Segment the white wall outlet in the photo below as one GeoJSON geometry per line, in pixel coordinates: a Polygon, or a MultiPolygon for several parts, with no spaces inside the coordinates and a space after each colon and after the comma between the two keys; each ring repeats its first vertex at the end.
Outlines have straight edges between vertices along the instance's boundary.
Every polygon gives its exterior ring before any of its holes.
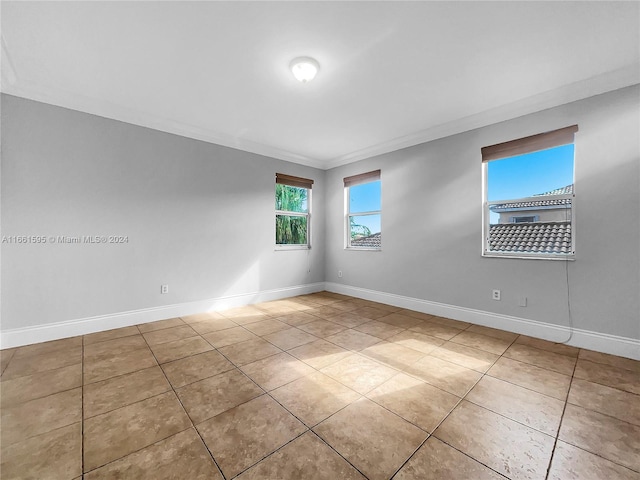
{"type": "Polygon", "coordinates": [[[343,277],[343,273],[340,269],[338,272],[338,277],[341,278],[343,277]]]}
{"type": "Polygon", "coordinates": [[[498,301],[502,300],[501,299],[501,291],[497,289],[494,289],[492,292],[492,299],[498,301]]]}
{"type": "Polygon", "coordinates": [[[527,305],[527,297],[525,296],[519,296],[518,301],[518,305],[521,307],[526,307],[527,305]]]}
{"type": "Polygon", "coordinates": [[[163,294],[167,294],[169,291],[169,286],[167,285],[161,285],[160,293],[163,294]]]}

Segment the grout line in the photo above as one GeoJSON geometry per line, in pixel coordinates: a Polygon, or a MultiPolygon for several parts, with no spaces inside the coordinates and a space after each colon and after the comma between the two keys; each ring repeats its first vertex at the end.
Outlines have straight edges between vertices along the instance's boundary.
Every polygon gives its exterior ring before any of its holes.
{"type": "Polygon", "coordinates": [[[556,432],[553,446],[547,467],[545,478],[545,480],[550,476],[551,470],[552,465],[556,450],[558,440],[565,414],[568,403],[568,399],[570,394],[571,388],[577,365],[577,357],[574,365],[573,372],[572,372],[570,384],[565,397],[563,409],[558,427],[556,432]]]}

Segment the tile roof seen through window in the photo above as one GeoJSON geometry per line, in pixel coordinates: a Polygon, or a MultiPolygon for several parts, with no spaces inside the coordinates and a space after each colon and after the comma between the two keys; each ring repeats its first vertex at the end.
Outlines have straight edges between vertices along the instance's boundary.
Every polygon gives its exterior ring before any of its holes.
{"type": "Polygon", "coordinates": [[[381,233],[376,233],[369,236],[359,238],[351,240],[351,247],[379,248],[381,247],[381,233]]]}
{"type": "MultiPolygon", "coordinates": [[[[567,205],[571,205],[571,199],[560,199],[544,200],[540,200],[524,202],[515,202],[493,205],[489,208],[493,211],[498,211],[512,209],[516,208],[543,207],[567,205]]],[[[561,195],[569,195],[573,194],[573,184],[544,193],[532,195],[535,197],[539,197],[561,195]]]]}
{"type": "Polygon", "coordinates": [[[496,224],[490,226],[489,241],[489,252],[529,253],[572,254],[571,222],[546,222],[544,223],[526,223],[496,224]]]}

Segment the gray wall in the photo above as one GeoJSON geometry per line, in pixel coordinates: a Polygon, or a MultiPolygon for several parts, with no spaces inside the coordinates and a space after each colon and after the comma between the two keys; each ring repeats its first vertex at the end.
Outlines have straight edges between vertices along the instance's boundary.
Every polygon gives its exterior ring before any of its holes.
{"type": "Polygon", "coordinates": [[[640,339],[640,240],[639,229],[640,207],[640,156],[639,87],[635,86],[494,125],[361,161],[327,171],[327,281],[453,305],[562,325],[568,325],[566,271],[568,265],[571,303],[575,328],[640,339]],[[576,134],[576,262],[569,262],[481,257],[481,214],[482,188],[481,147],[578,123],[580,131],[576,134]],[[348,251],[343,249],[343,177],[373,170],[382,169],[382,225],[383,247],[382,252],[348,251]],[[502,302],[491,301],[491,289],[502,289],[502,302]],[[524,308],[517,305],[518,295],[528,296],[529,305],[524,308]],[[343,278],[337,278],[338,269],[343,271],[343,278]]]}
{"type": "Polygon", "coordinates": [[[14,97],[2,95],[2,235],[128,235],[129,243],[118,245],[28,245],[2,244],[2,330],[16,328],[311,283],[324,281],[324,175],[324,171],[14,97]],[[274,251],[274,173],[278,172],[315,179],[313,194],[313,250],[274,251]],[[160,295],[160,284],[169,284],[170,294],[160,295]]]}

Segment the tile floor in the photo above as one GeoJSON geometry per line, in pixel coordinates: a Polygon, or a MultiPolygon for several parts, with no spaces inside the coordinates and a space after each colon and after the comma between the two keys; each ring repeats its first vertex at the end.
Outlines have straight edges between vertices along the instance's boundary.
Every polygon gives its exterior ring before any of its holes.
{"type": "Polygon", "coordinates": [[[316,479],[571,479],[640,479],[640,363],[634,361],[348,297],[324,292],[263,304],[167,320],[1,351],[1,479],[316,479]]]}

